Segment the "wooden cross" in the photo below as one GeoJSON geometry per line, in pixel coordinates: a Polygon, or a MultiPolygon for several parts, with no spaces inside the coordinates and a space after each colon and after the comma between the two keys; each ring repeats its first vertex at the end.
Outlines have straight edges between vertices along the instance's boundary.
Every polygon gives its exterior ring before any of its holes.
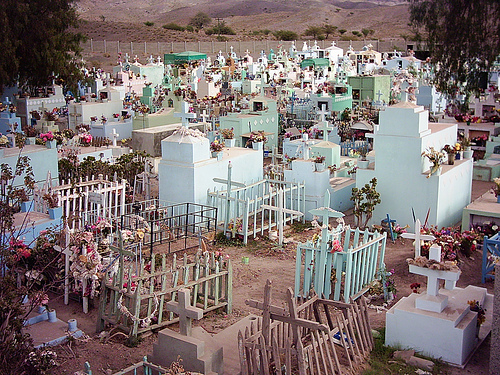
{"type": "Polygon", "coordinates": [[[414,239],[415,254],[415,258],[421,256],[421,242],[422,240],[426,241],[430,241],[435,239],[436,238],[432,235],[421,234],[421,223],[419,219],[418,218],[415,222],[415,233],[403,233],[401,236],[404,238],[410,239],[414,239]]]}
{"type": "Polygon", "coordinates": [[[172,312],[179,316],[179,322],[180,334],[186,336],[191,336],[192,319],[200,320],[203,316],[203,309],[198,308],[190,305],[190,290],[186,288],[183,288],[178,291],[178,302],[173,301],[167,302],[166,306],[167,310],[172,312]]]}
{"type": "Polygon", "coordinates": [[[389,214],[387,214],[386,219],[383,219],[382,222],[387,223],[391,238],[392,241],[395,241],[394,234],[392,226],[393,223],[396,223],[396,220],[392,219],[391,219],[389,214]]]}
{"type": "MultiPolygon", "coordinates": [[[[317,264],[326,264],[326,257],[328,252],[326,251],[328,243],[329,231],[328,224],[329,226],[329,218],[340,218],[345,217],[343,213],[330,208],[330,193],[327,189],[324,196],[324,202],[323,207],[316,208],[308,211],[314,216],[321,217],[322,222],[322,226],[321,249],[320,256],[321,258],[317,264]]],[[[325,274],[325,269],[321,267],[315,274],[314,286],[318,287],[322,284],[321,280],[324,280],[325,274]]]]}
{"type": "Polygon", "coordinates": [[[229,160],[228,167],[228,172],[227,179],[213,178],[214,182],[223,184],[227,184],[226,203],[226,210],[224,224],[224,234],[226,234],[227,228],[229,222],[231,202],[231,191],[232,185],[239,187],[246,187],[245,183],[236,182],[231,180],[232,170],[232,165],[229,160]]]}
{"type": "Polygon", "coordinates": [[[278,201],[276,206],[269,205],[265,204],[261,205],[262,208],[270,210],[276,212],[277,216],[277,226],[279,237],[279,245],[281,246],[283,243],[283,234],[284,218],[285,220],[284,214],[288,214],[300,216],[304,216],[302,212],[284,208],[284,193],[283,188],[279,188],[277,195],[278,201]]]}
{"type": "Polygon", "coordinates": [[[187,127],[189,126],[189,119],[191,118],[195,118],[197,114],[193,113],[189,113],[189,105],[187,102],[183,101],[181,105],[181,113],[174,113],[174,117],[176,117],[181,118],[182,124],[182,126],[187,127]]]}

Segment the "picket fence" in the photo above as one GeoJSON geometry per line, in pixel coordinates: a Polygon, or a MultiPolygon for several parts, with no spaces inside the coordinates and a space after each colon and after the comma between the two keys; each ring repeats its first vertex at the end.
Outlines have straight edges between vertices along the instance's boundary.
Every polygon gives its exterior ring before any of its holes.
{"type": "Polygon", "coordinates": [[[97,332],[104,330],[107,324],[113,325],[128,333],[130,339],[142,333],[176,323],[179,319],[165,309],[168,301],[176,301],[178,290],[182,288],[192,288],[190,305],[204,309],[204,313],[222,308],[229,314],[232,310],[232,266],[230,260],[220,257],[216,258],[214,253],[196,254],[194,262],[189,263],[186,254],[178,266],[176,257],[174,253],[172,266],[167,269],[166,260],[166,254],[161,254],[161,265],[157,266],[155,254],[151,258],[150,270],[146,271],[143,259],[137,275],[132,272],[133,265],[125,265],[125,258],[132,255],[123,250],[112,249],[120,253],[118,272],[113,274],[109,270],[105,275],[102,283],[97,325],[97,332]],[[123,307],[119,308],[118,303],[120,299],[123,307]]]}
{"type": "MultiPolygon", "coordinates": [[[[344,251],[331,253],[331,246],[321,246],[321,239],[316,244],[311,241],[298,244],[296,258],[295,295],[305,297],[313,289],[320,295],[339,301],[343,297],[344,302],[349,302],[350,298],[356,295],[375,279],[377,272],[384,264],[385,249],[387,234],[383,233],[355,230],[347,228],[340,239],[344,251]],[[332,297],[332,282],[334,285],[332,297]],[[334,275],[334,281],[331,280],[334,275]]],[[[330,237],[327,241],[328,243],[336,238],[330,237]]]]}
{"type": "MultiPolygon", "coordinates": [[[[114,373],[111,375],[152,375],[171,374],[171,371],[154,364],[148,361],[147,356],[144,356],[143,360],[124,369],[114,373]]],[[[91,367],[89,362],[85,362],[84,367],[83,374],[88,375],[92,375],[91,367]]]]}
{"type": "Polygon", "coordinates": [[[495,265],[500,259],[500,233],[496,233],[493,237],[489,238],[486,235],[484,238],[483,245],[482,268],[482,283],[485,283],[487,279],[495,279],[495,265]]]}
{"type": "Polygon", "coordinates": [[[47,193],[57,194],[59,205],[62,209],[62,214],[66,219],[71,229],[80,228],[86,224],[92,224],[96,222],[99,217],[110,219],[119,217],[125,213],[125,193],[127,184],[126,180],[116,181],[118,180],[110,181],[109,177],[101,174],[96,178],[87,176],[85,180],[81,177],[79,182],[73,183],[69,181],[63,181],[60,185],[53,187],[49,184],[44,184],[41,189],[35,189],[33,196],[34,202],[34,211],[44,213],[48,212],[48,203],[42,198],[47,193]]]}
{"type": "MultiPolygon", "coordinates": [[[[250,236],[256,237],[258,234],[263,235],[265,231],[277,228],[277,215],[272,211],[261,206],[264,205],[277,206],[278,198],[278,191],[282,188],[284,196],[284,208],[305,213],[305,184],[278,180],[265,179],[242,188],[232,189],[229,196],[226,190],[216,190],[212,192],[208,191],[208,206],[217,207],[217,228],[222,231],[226,230],[226,234],[234,236],[236,234],[241,236],[245,245],[250,236]]],[[[299,219],[298,215],[286,213],[284,215],[284,224],[290,223],[299,219]]],[[[301,220],[304,221],[304,215],[301,220]]]]}

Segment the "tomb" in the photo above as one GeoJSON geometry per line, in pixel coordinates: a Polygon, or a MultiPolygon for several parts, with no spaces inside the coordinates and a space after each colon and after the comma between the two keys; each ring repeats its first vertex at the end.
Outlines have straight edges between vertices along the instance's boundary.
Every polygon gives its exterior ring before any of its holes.
{"type": "Polygon", "coordinates": [[[440,151],[446,144],[453,145],[457,142],[457,126],[452,124],[428,123],[428,110],[409,102],[404,101],[391,106],[380,112],[379,128],[373,136],[375,155],[375,162],[370,165],[369,169],[358,169],[356,175],[356,187],[362,187],[374,177],[378,180],[377,188],[382,202],[375,207],[371,223],[379,223],[389,211],[401,223],[414,223],[412,208],[416,218],[424,219],[428,216],[428,225],[435,225],[439,227],[453,225],[461,220],[463,207],[470,203],[472,178],[472,163],[470,159],[460,159],[452,165],[442,165],[441,173],[429,175],[430,163],[421,153],[431,147],[440,151]],[[399,178],[394,179],[395,172],[399,178]]]}
{"type": "Polygon", "coordinates": [[[0,133],[6,135],[10,132],[21,132],[21,118],[17,117],[16,112],[11,111],[10,107],[11,103],[7,97],[3,107],[4,110],[0,112],[0,133]]]}
{"type": "Polygon", "coordinates": [[[233,167],[233,178],[244,183],[263,180],[263,152],[238,147],[224,148],[222,160],[210,157],[210,142],[201,132],[189,129],[183,126],[167,138],[161,141],[162,159],[159,164],[158,170],[159,176],[159,189],[160,199],[173,203],[188,202],[205,204],[208,190],[220,186],[213,181],[214,177],[226,178],[227,174],[227,169],[230,162],[233,167]]]}
{"type": "Polygon", "coordinates": [[[38,97],[21,97],[16,99],[17,114],[21,120],[18,125],[31,125],[30,120],[31,116],[30,113],[39,109],[39,107],[44,107],[48,111],[52,111],[56,108],[61,108],[65,106],[66,102],[62,87],[54,84],[46,88],[46,96],[38,97]]]}
{"type": "Polygon", "coordinates": [[[414,349],[422,354],[459,366],[465,366],[472,353],[490,332],[492,318],[493,296],[488,294],[485,288],[481,288],[469,285],[464,289],[455,287],[455,283],[459,279],[460,271],[457,266],[450,266],[441,261],[441,249],[438,245],[431,247],[429,257],[434,263],[430,269],[431,262],[425,258],[419,257],[414,260],[409,260],[409,272],[417,274],[427,276],[427,291],[421,294],[413,293],[397,302],[386,314],[386,326],[385,345],[407,349],[414,349]],[[481,327],[477,317],[477,312],[471,311],[468,301],[476,301],[486,309],[486,321],[481,327]],[[444,280],[445,289],[439,289],[439,280],[444,280]]]}

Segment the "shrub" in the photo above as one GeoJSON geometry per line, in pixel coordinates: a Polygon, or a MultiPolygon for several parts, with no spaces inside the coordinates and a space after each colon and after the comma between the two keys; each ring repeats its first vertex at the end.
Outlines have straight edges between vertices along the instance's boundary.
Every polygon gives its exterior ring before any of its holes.
{"type": "Polygon", "coordinates": [[[275,32],[274,32],[273,36],[274,35],[276,39],[286,41],[290,41],[297,40],[298,38],[298,34],[292,31],[286,30],[279,30],[275,32]]]}
{"type": "Polygon", "coordinates": [[[177,24],[172,22],[173,23],[169,23],[162,26],[164,29],[180,31],[184,31],[185,29],[185,28],[177,24]]]}
{"type": "Polygon", "coordinates": [[[144,22],[144,26],[145,25],[149,27],[154,26],[154,22],[149,21],[145,21],[147,22],[144,22]]]}

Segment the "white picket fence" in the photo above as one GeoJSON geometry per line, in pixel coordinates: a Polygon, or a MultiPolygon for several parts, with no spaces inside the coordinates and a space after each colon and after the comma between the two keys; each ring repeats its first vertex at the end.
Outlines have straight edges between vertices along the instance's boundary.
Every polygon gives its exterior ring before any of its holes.
{"type": "Polygon", "coordinates": [[[112,181],[107,177],[100,174],[96,179],[95,177],[83,179],[76,183],[72,183],[68,181],[63,181],[61,185],[53,187],[49,184],[45,184],[41,189],[34,190],[34,210],[37,212],[47,213],[48,209],[47,203],[42,197],[47,193],[55,193],[58,195],[59,205],[62,209],[62,215],[67,219],[70,229],[80,228],[82,225],[95,223],[99,217],[114,221],[122,215],[126,213],[125,208],[125,196],[127,180],[116,181],[112,181]]]}
{"type": "MultiPolygon", "coordinates": [[[[230,235],[238,234],[243,237],[243,241],[246,245],[249,235],[255,238],[258,234],[263,235],[265,231],[277,228],[277,215],[272,211],[262,207],[264,205],[277,206],[279,189],[283,189],[284,197],[284,208],[305,213],[305,183],[299,183],[276,180],[265,179],[242,188],[232,189],[229,198],[226,190],[216,190],[212,192],[208,191],[208,205],[217,208],[217,225],[219,230],[226,228],[226,233],[230,235]]],[[[290,223],[299,219],[298,215],[284,213],[284,224],[290,223]]]]}

